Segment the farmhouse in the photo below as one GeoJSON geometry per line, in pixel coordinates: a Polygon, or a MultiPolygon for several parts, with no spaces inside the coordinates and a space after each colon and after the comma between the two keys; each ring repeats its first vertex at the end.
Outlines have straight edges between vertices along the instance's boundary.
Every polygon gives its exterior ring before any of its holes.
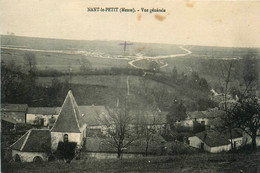
{"type": "Polygon", "coordinates": [[[231,147],[230,141],[218,132],[214,130],[208,130],[195,134],[197,135],[188,138],[190,146],[203,150],[213,153],[215,153],[224,151],[228,151],[232,148],[231,147]]]}
{"type": "Polygon", "coordinates": [[[10,121],[18,123],[26,123],[26,112],[28,108],[28,105],[26,104],[1,104],[1,118],[10,121]]]}
{"type": "Polygon", "coordinates": [[[51,151],[51,137],[49,129],[31,129],[20,138],[13,144],[10,147],[12,151],[12,156],[16,162],[24,162],[43,161],[47,161],[49,155],[51,151]]]}
{"type": "Polygon", "coordinates": [[[220,118],[224,113],[224,111],[217,109],[219,108],[214,108],[204,111],[198,111],[190,112],[186,112],[187,116],[188,117],[184,120],[178,120],[176,123],[176,125],[193,128],[195,122],[205,126],[214,127],[220,124],[221,119],[220,118]]]}
{"type": "Polygon", "coordinates": [[[69,91],[65,99],[60,111],[57,119],[52,129],[51,130],[51,144],[52,151],[56,151],[58,147],[59,143],[60,143],[64,142],[64,139],[68,140],[68,141],[77,145],[77,147],[81,148],[83,144],[86,137],[86,131],[87,125],[83,119],[77,104],[71,91],[69,91]]]}

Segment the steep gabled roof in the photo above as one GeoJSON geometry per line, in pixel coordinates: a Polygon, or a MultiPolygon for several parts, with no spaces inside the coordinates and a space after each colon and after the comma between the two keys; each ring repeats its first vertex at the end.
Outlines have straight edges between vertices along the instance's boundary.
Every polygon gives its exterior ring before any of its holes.
{"type": "Polygon", "coordinates": [[[48,129],[31,129],[20,138],[13,144],[10,146],[12,150],[13,149],[25,152],[50,152],[51,148],[51,139],[50,130],[48,129]]]}
{"type": "Polygon", "coordinates": [[[59,113],[58,117],[52,129],[51,128],[51,132],[65,132],[80,133],[80,128],[85,124],[82,120],[82,116],[80,112],[77,104],[71,91],[69,91],[65,99],[61,109],[59,113]]]}

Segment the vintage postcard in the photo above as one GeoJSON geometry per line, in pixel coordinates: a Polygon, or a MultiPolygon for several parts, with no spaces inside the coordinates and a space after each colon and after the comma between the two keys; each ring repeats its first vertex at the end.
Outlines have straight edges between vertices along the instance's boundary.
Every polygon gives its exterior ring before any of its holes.
{"type": "Polygon", "coordinates": [[[229,0],[225,1],[201,0],[1,0],[0,30],[1,46],[1,172],[7,173],[22,172],[168,172],[255,173],[260,172],[260,82],[259,78],[260,68],[260,2],[252,0],[229,0]]]}

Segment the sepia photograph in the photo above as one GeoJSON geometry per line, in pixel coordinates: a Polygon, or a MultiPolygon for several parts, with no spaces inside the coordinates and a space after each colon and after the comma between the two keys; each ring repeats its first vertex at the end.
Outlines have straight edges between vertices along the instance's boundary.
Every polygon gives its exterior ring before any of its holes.
{"type": "Polygon", "coordinates": [[[1,110],[1,173],[34,173],[131,172],[221,173],[260,173],[260,19],[260,1],[254,0],[100,0],[0,0],[1,110]]]}

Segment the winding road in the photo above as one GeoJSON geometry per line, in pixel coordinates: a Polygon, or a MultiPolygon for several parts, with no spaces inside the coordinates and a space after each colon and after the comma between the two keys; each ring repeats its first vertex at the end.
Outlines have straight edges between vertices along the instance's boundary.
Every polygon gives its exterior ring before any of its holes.
{"type": "MultiPolygon", "coordinates": [[[[191,54],[193,53],[189,50],[180,46],[179,48],[187,52],[182,54],[177,54],[162,56],[148,57],[142,56],[138,56],[137,59],[132,60],[128,62],[129,65],[135,68],[140,69],[142,68],[135,65],[133,64],[136,62],[142,60],[154,60],[163,59],[170,58],[181,57],[186,56],[190,54],[191,54]]],[[[167,63],[162,66],[159,68],[163,68],[169,65],[167,63]]]]}

